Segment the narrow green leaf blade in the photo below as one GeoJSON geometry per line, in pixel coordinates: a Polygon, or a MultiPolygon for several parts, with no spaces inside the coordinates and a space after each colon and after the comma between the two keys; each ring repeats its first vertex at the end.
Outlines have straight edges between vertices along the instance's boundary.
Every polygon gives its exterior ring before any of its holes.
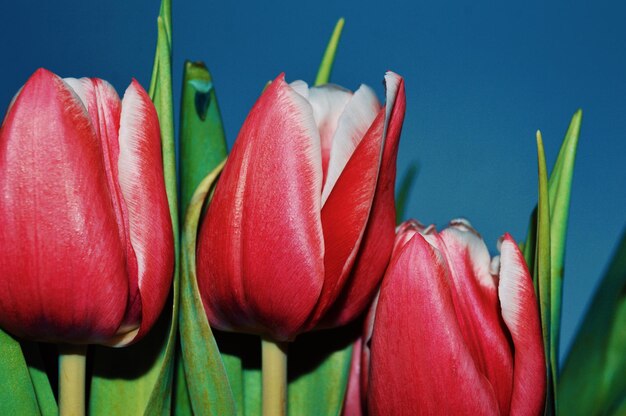
{"type": "Polygon", "coordinates": [[[332,70],[338,45],[345,22],[344,18],[340,18],[337,23],[332,34],[322,59],[320,67],[318,71],[314,85],[317,86],[329,83],[332,70]]]}
{"type": "Polygon", "coordinates": [[[289,367],[288,406],[289,414],[295,416],[340,415],[342,409],[350,368],[352,346],[360,326],[354,324],[348,327],[302,334],[290,347],[289,358],[289,367]]]}
{"type": "Polygon", "coordinates": [[[536,139],[538,151],[538,188],[537,231],[535,265],[535,273],[537,277],[539,292],[539,303],[542,326],[542,332],[544,344],[544,350],[546,357],[547,379],[548,379],[547,390],[546,414],[554,414],[554,364],[551,359],[552,354],[551,337],[551,281],[550,272],[551,268],[550,245],[550,215],[547,170],[543,143],[541,134],[538,130],[536,139]]]}
{"type": "Polygon", "coordinates": [[[207,174],[227,157],[227,146],[222,121],[212,78],[204,63],[186,61],[184,66],[180,121],[180,154],[181,218],[185,215],[189,202],[198,185],[207,174]]]}
{"type": "Polygon", "coordinates": [[[596,292],[564,365],[559,384],[559,415],[588,415],[621,414],[626,408],[626,313],[626,230],[624,230],[621,240],[609,267],[596,292]]]}
{"type": "MultiPolygon", "coordinates": [[[[571,191],[575,160],[582,118],[582,111],[578,110],[573,117],[565,137],[549,182],[550,211],[551,273],[551,338],[552,354],[551,359],[553,363],[558,363],[559,352],[562,294],[564,271],[564,262],[571,191]]],[[[555,378],[559,373],[555,372],[555,378]]]]}
{"type": "Polygon", "coordinates": [[[418,172],[418,167],[417,163],[411,163],[405,173],[399,186],[397,195],[396,200],[396,221],[399,225],[405,218],[406,205],[407,205],[409,196],[415,182],[418,172]]]}
{"type": "Polygon", "coordinates": [[[0,414],[7,415],[39,415],[41,414],[37,398],[26,363],[19,342],[6,333],[0,330],[0,371],[0,378],[2,382],[0,385],[0,414]]]}
{"type": "Polygon", "coordinates": [[[195,414],[227,416],[236,414],[236,406],[230,386],[217,345],[205,313],[197,284],[195,265],[196,241],[198,224],[203,204],[212,185],[223,167],[223,162],[201,182],[193,196],[187,212],[183,234],[183,249],[182,253],[183,261],[183,270],[181,276],[181,296],[179,322],[180,336],[184,368],[191,404],[195,414]]]}

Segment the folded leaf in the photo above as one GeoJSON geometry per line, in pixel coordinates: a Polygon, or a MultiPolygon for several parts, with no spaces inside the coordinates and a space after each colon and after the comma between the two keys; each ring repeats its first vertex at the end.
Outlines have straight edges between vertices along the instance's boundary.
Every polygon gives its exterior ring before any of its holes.
{"type": "Polygon", "coordinates": [[[301,335],[290,345],[289,362],[288,407],[289,414],[295,416],[340,415],[344,399],[350,367],[352,345],[357,336],[360,325],[353,324],[348,327],[343,327],[332,330],[314,332],[301,335]]]}
{"type": "Polygon", "coordinates": [[[26,363],[22,354],[19,342],[6,333],[0,330],[0,367],[0,378],[2,382],[0,389],[0,414],[10,415],[27,414],[37,415],[44,414],[40,409],[35,392],[26,363]]]}
{"type": "Polygon", "coordinates": [[[546,414],[554,414],[554,395],[553,386],[555,373],[553,367],[556,363],[551,363],[551,320],[550,316],[551,310],[551,283],[550,231],[550,217],[549,204],[547,171],[545,159],[545,155],[541,133],[537,131],[539,189],[537,219],[537,235],[534,271],[538,284],[538,295],[543,337],[546,359],[547,377],[548,381],[547,385],[546,414]]]}
{"type": "Polygon", "coordinates": [[[223,162],[201,182],[192,199],[187,213],[183,235],[183,240],[181,286],[181,299],[179,321],[183,363],[191,404],[195,414],[228,416],[236,414],[236,406],[224,367],[200,297],[196,277],[196,233],[203,203],[213,183],[223,167],[223,162]]]}
{"type": "Polygon", "coordinates": [[[191,62],[187,61],[184,66],[180,123],[180,178],[181,196],[180,205],[181,219],[185,215],[189,202],[198,185],[204,177],[226,158],[227,152],[225,136],[215,90],[210,73],[202,62],[191,62]]]}
{"type": "Polygon", "coordinates": [[[602,415],[606,414],[623,415],[626,409],[626,328],[626,232],[624,232],[619,246],[608,269],[597,290],[574,342],[573,346],[565,361],[559,384],[559,415],[602,415]]]}

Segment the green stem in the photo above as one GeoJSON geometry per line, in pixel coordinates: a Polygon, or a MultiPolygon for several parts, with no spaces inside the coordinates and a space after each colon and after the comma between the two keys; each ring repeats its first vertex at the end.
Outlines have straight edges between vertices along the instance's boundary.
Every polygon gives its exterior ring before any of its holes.
{"type": "Polygon", "coordinates": [[[287,343],[276,342],[262,338],[262,416],[285,416],[287,412],[287,343]]]}
{"type": "Polygon", "coordinates": [[[59,352],[59,416],[85,416],[85,379],[86,361],[87,345],[74,345],[62,344],[58,346],[59,352]]]}

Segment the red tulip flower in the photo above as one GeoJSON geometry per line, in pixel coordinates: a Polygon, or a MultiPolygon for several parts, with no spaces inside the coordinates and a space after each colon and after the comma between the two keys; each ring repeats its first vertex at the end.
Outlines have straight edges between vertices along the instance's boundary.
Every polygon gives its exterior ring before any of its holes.
{"type": "Polygon", "coordinates": [[[219,329],[259,334],[277,341],[291,341],[297,334],[322,326],[329,327],[343,324],[358,316],[368,305],[380,281],[393,247],[395,222],[394,189],[397,147],[405,108],[403,79],[390,71],[386,76],[386,104],[382,109],[375,95],[368,87],[362,86],[354,93],[333,85],[310,88],[302,81],[286,84],[283,74],[273,81],[258,100],[245,121],[217,186],[199,234],[197,264],[199,288],[210,323],[219,329]]]}
{"type": "Polygon", "coordinates": [[[63,79],[41,68],[32,75],[11,104],[0,131],[0,271],[0,326],[18,336],[41,341],[64,343],[122,345],[139,339],[153,326],[168,296],[172,278],[174,255],[172,229],[164,185],[159,126],[156,111],[147,94],[136,81],[132,82],[121,101],[113,88],[101,79],[63,79]]]}
{"type": "Polygon", "coordinates": [[[505,234],[500,243],[500,255],[492,262],[484,242],[466,221],[459,220],[439,234],[431,227],[424,229],[416,224],[405,226],[400,234],[380,291],[370,340],[365,340],[363,345],[370,345],[369,382],[365,383],[368,409],[371,415],[463,414],[540,415],[543,410],[546,386],[546,372],[538,308],[531,278],[521,253],[510,235],[505,234]]]}

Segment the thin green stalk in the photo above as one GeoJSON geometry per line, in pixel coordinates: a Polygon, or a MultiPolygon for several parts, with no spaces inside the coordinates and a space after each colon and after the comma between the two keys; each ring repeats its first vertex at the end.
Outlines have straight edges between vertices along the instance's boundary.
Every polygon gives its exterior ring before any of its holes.
{"type": "Polygon", "coordinates": [[[86,362],[87,345],[70,345],[64,344],[58,346],[59,352],[59,412],[60,416],[85,416],[85,384],[86,362]]]}
{"type": "Polygon", "coordinates": [[[284,343],[276,342],[262,338],[262,416],[287,416],[287,352],[288,344],[284,343]]]}
{"type": "Polygon", "coordinates": [[[336,53],[342,30],[345,22],[344,18],[340,18],[335,27],[333,33],[325,51],[314,85],[319,86],[329,82],[336,53]]]}

